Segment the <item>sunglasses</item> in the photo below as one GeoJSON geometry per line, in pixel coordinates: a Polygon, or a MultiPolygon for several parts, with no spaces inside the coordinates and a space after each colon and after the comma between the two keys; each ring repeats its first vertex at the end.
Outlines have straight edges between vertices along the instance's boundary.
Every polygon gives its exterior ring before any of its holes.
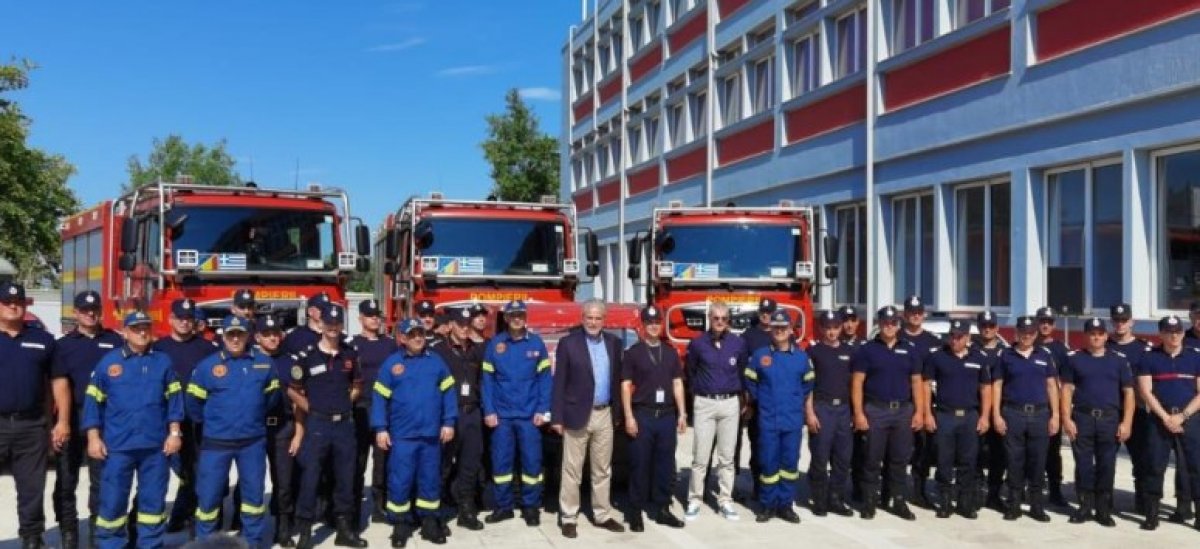
{"type": "Polygon", "coordinates": [[[731,318],[729,316],[715,315],[711,315],[709,319],[715,322],[716,321],[727,321],[731,318]]]}

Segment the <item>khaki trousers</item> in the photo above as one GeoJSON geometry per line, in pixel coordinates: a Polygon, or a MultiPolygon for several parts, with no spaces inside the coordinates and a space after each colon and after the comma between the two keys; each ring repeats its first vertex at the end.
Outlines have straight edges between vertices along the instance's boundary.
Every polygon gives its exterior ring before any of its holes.
{"type": "Polygon", "coordinates": [[[610,484],[614,436],[611,407],[600,410],[593,410],[586,427],[578,430],[565,430],[563,438],[562,476],[560,494],[560,506],[563,524],[574,524],[580,509],[580,487],[584,462],[590,454],[590,473],[592,488],[591,501],[595,521],[600,523],[614,517],[610,499],[610,484]]]}
{"type": "Polygon", "coordinates": [[[694,402],[693,462],[689,485],[689,503],[693,502],[700,503],[703,499],[710,454],[714,458],[719,487],[717,499],[719,506],[731,502],[736,474],[734,459],[739,430],[740,407],[738,398],[712,399],[696,395],[694,402]]]}

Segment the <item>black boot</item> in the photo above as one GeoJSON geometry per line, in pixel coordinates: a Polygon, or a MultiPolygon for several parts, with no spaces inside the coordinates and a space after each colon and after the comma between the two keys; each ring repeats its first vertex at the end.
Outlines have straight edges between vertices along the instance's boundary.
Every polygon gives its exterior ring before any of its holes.
{"type": "Polygon", "coordinates": [[[289,548],[296,546],[291,537],[291,526],[292,516],[285,514],[281,514],[276,518],[274,543],[280,547],[289,548]]]}
{"type": "Polygon", "coordinates": [[[801,520],[800,516],[795,511],[791,505],[786,505],[780,508],[776,511],[775,516],[791,524],[799,524],[801,520]]]}
{"type": "Polygon", "coordinates": [[[460,503],[456,522],[457,526],[465,528],[474,531],[482,530],[484,526],[481,521],[477,518],[477,512],[471,504],[460,503]]]}
{"type": "Polygon", "coordinates": [[[834,490],[829,493],[829,512],[839,516],[849,517],[853,515],[853,511],[846,505],[844,497],[839,491],[834,490]]]}
{"type": "Polygon", "coordinates": [[[1003,519],[1007,521],[1014,521],[1020,518],[1022,512],[1021,509],[1021,503],[1015,494],[1009,496],[1009,500],[1005,503],[1003,519]]]}
{"type": "Polygon", "coordinates": [[[77,527],[60,527],[60,537],[62,549],[78,549],[79,545],[78,534],[77,527]]]}
{"type": "Polygon", "coordinates": [[[495,510],[485,518],[485,522],[489,524],[498,523],[507,520],[513,519],[515,515],[513,509],[509,509],[505,510],[495,510]]]}
{"type": "Polygon", "coordinates": [[[22,537],[22,549],[43,549],[45,545],[41,535],[39,534],[22,537]]]}
{"type": "Polygon", "coordinates": [[[367,547],[367,542],[359,537],[358,533],[352,528],[350,516],[340,515],[335,517],[336,535],[334,543],[335,546],[360,548],[367,547]]]}
{"type": "Polygon", "coordinates": [[[682,528],[685,524],[682,520],[672,514],[666,506],[657,512],[653,517],[653,520],[658,524],[673,528],[682,528]]]}
{"type": "Polygon", "coordinates": [[[957,511],[961,516],[970,520],[978,519],[978,505],[982,493],[976,490],[968,490],[959,495],[959,500],[957,504],[957,511]]]}
{"type": "Polygon", "coordinates": [[[177,513],[173,512],[167,523],[167,533],[175,533],[183,531],[189,527],[189,517],[181,511],[177,513]]]}
{"type": "Polygon", "coordinates": [[[1062,492],[1060,483],[1052,483],[1049,487],[1049,502],[1056,507],[1065,507],[1069,505],[1062,492]]]}
{"type": "Polygon", "coordinates": [[[912,503],[921,508],[928,509],[933,507],[925,492],[926,484],[926,479],[919,476],[914,478],[914,489],[912,503]]]}
{"type": "Polygon", "coordinates": [[[863,504],[860,514],[861,519],[870,520],[875,519],[878,496],[873,490],[868,489],[864,489],[862,494],[863,504]]]}
{"type": "Polygon", "coordinates": [[[1177,499],[1175,511],[1172,513],[1168,519],[1169,521],[1181,524],[1185,524],[1194,518],[1191,505],[1191,501],[1184,499],[1177,499]]]}
{"type": "Polygon", "coordinates": [[[1160,502],[1157,498],[1147,495],[1144,504],[1144,519],[1140,526],[1141,530],[1154,531],[1159,525],[1159,515],[1160,502]]]}
{"type": "Polygon", "coordinates": [[[893,502],[891,509],[893,514],[902,519],[912,521],[916,518],[913,512],[908,507],[906,500],[903,496],[897,496],[893,498],[893,502]]]}
{"type": "Polygon", "coordinates": [[[422,538],[434,544],[445,544],[447,540],[442,529],[440,522],[434,516],[427,516],[422,520],[421,535],[422,538]]]}
{"type": "Polygon", "coordinates": [[[763,507],[756,515],[756,522],[761,523],[765,523],[775,516],[774,509],[767,507],[763,507]]]}
{"type": "Polygon", "coordinates": [[[371,523],[387,523],[386,503],[384,498],[379,496],[379,494],[375,494],[372,501],[372,509],[370,519],[371,523]]]}
{"type": "Polygon", "coordinates": [[[936,514],[936,518],[949,518],[952,512],[951,505],[952,498],[950,493],[951,489],[949,486],[944,486],[939,490],[936,514]]]}
{"type": "Polygon", "coordinates": [[[412,526],[409,522],[406,517],[400,517],[393,526],[393,530],[390,541],[393,548],[401,548],[405,547],[408,540],[411,536],[413,532],[412,526]]]}
{"type": "Polygon", "coordinates": [[[811,487],[811,511],[816,516],[826,516],[828,512],[828,498],[827,485],[814,483],[811,487]]]}
{"type": "Polygon", "coordinates": [[[1095,515],[1097,523],[1106,527],[1114,527],[1116,524],[1112,516],[1112,492],[1105,491],[1096,493],[1095,507],[1096,511],[1095,515]]]}
{"type": "Polygon", "coordinates": [[[296,545],[297,549],[313,549],[314,545],[312,537],[312,532],[313,526],[311,522],[302,520],[297,522],[297,531],[299,536],[296,545]]]}
{"type": "Polygon", "coordinates": [[[1033,491],[1029,494],[1030,502],[1030,517],[1039,522],[1049,522],[1050,518],[1045,509],[1045,504],[1044,495],[1039,491],[1033,491]]]}
{"type": "Polygon", "coordinates": [[[1069,519],[1069,523],[1076,524],[1080,524],[1086,522],[1090,517],[1092,513],[1094,505],[1094,496],[1092,492],[1080,490],[1078,495],[1079,501],[1079,507],[1072,514],[1069,519]]]}
{"type": "Polygon", "coordinates": [[[1007,507],[1000,495],[1000,487],[989,487],[986,498],[985,505],[989,508],[993,509],[997,511],[1004,512],[1007,507]]]}
{"type": "Polygon", "coordinates": [[[643,518],[643,512],[639,509],[635,509],[626,515],[626,521],[629,525],[629,529],[631,532],[638,533],[644,532],[645,528],[645,524],[643,518]]]}
{"type": "Polygon", "coordinates": [[[522,508],[522,517],[528,527],[538,527],[540,524],[540,510],[535,507],[522,508]]]}

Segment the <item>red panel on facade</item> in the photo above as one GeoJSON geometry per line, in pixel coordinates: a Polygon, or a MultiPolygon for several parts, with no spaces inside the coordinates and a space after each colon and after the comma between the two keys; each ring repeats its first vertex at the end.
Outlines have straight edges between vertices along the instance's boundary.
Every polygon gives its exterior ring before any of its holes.
{"type": "Polygon", "coordinates": [[[593,94],[590,92],[578,100],[573,106],[574,121],[577,123],[591,116],[593,107],[593,94]]]}
{"type": "Polygon", "coordinates": [[[771,151],[774,145],[774,122],[773,118],[754,126],[747,128],[725,137],[719,139],[717,146],[717,159],[719,165],[724,166],[762,153],[771,151]]]}
{"type": "Polygon", "coordinates": [[[593,190],[589,188],[575,194],[572,198],[577,212],[582,212],[587,211],[593,208],[593,190]]]}
{"type": "Polygon", "coordinates": [[[707,8],[698,11],[684,24],[670,33],[668,37],[668,41],[672,55],[682,50],[697,38],[704,36],[707,29],[707,8]]]}
{"type": "Polygon", "coordinates": [[[661,44],[657,44],[645,52],[635,61],[630,64],[630,84],[633,84],[659,66],[662,60],[662,48],[661,44]]]}
{"type": "Polygon", "coordinates": [[[719,14],[722,19],[728,18],[733,13],[739,9],[750,3],[750,0],[719,0],[719,14]]]}
{"type": "Polygon", "coordinates": [[[829,97],[786,113],[787,139],[789,143],[795,142],[862,121],[866,119],[866,84],[859,84],[829,97]]]}
{"type": "Polygon", "coordinates": [[[1010,41],[1011,33],[1009,26],[1005,26],[987,34],[892,71],[884,75],[884,103],[886,109],[891,110],[914,104],[950,92],[961,89],[997,76],[1009,73],[1011,69],[1010,41]]]}
{"type": "Polygon", "coordinates": [[[628,185],[628,191],[627,196],[631,196],[653,190],[659,186],[660,172],[658,164],[653,165],[627,175],[628,185]]]}
{"type": "Polygon", "coordinates": [[[597,187],[598,200],[597,207],[606,205],[614,202],[618,200],[620,196],[620,190],[619,179],[613,179],[600,183],[597,187]]]}
{"type": "Polygon", "coordinates": [[[1036,55],[1041,61],[1069,53],[1123,34],[1138,30],[1175,17],[1200,10],[1200,0],[1141,0],[1137,1],[1121,0],[1070,0],[1036,14],[1036,55]]]}
{"type": "Polygon", "coordinates": [[[667,160],[667,177],[668,183],[676,182],[705,172],[706,168],[706,161],[708,149],[702,146],[696,149],[667,160]]]}
{"type": "Polygon", "coordinates": [[[599,90],[599,104],[603,106],[620,95],[622,80],[621,76],[618,74],[612,77],[611,81],[601,86],[599,90]]]}

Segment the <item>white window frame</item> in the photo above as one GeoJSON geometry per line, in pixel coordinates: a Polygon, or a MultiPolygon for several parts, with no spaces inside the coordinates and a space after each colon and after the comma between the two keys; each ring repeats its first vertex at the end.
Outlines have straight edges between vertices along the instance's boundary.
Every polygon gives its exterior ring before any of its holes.
{"type": "Polygon", "coordinates": [[[820,64],[819,43],[820,33],[818,31],[796,38],[790,42],[791,70],[790,69],[792,98],[799,97],[820,87],[820,64]],[[808,42],[808,64],[804,82],[801,80],[800,67],[800,58],[799,45],[803,42],[808,42]],[[810,84],[807,88],[801,84],[806,82],[810,84]]]}
{"type": "Polygon", "coordinates": [[[1187,308],[1175,309],[1167,307],[1163,277],[1169,273],[1167,262],[1169,239],[1165,237],[1166,221],[1163,187],[1159,165],[1160,160],[1164,157],[1184,153],[1200,151],[1200,143],[1192,143],[1153,151],[1150,155],[1150,180],[1152,184],[1152,198],[1154,202],[1149,226],[1153,227],[1151,234],[1153,239],[1150,264],[1153,306],[1153,316],[1157,317],[1175,314],[1185,317],[1188,313],[1187,308]]]}
{"type": "Polygon", "coordinates": [[[937,37],[937,25],[939,5],[942,3],[938,0],[892,0],[892,53],[897,54],[916,47],[933,38],[937,37]],[[914,18],[914,28],[915,38],[913,44],[909,46],[904,45],[900,35],[905,29],[905,14],[901,4],[904,8],[912,6],[915,11],[914,18]],[[924,8],[926,1],[930,2],[929,8],[933,11],[932,23],[933,27],[929,39],[923,39],[924,8]]]}
{"type": "MultiPolygon", "coordinates": [[[[928,188],[889,197],[889,206],[892,210],[891,220],[892,268],[892,277],[894,281],[900,278],[897,273],[902,272],[905,265],[900,265],[900,260],[914,261],[917,266],[914,270],[915,282],[915,292],[929,305],[935,306],[936,295],[922,295],[921,289],[924,285],[921,266],[926,254],[936,258],[938,222],[935,211],[926,211],[922,205],[923,197],[929,197],[931,201],[930,210],[936,210],[937,204],[933,189],[928,188]],[[914,227],[917,232],[914,242],[915,258],[903,257],[902,250],[903,243],[901,237],[898,210],[898,202],[910,201],[915,208],[914,227]],[[934,234],[931,250],[923,250],[921,232],[924,226],[924,220],[927,215],[934,215],[931,230],[934,234]]],[[[930,269],[932,278],[931,286],[936,294],[939,270],[935,267],[930,269]]],[[[896,283],[893,292],[898,303],[908,296],[897,293],[906,290],[896,283]]]]}
{"type": "MultiPolygon", "coordinates": [[[[1068,198],[1072,200],[1082,199],[1084,206],[1084,220],[1082,230],[1082,267],[1084,278],[1083,296],[1084,300],[1083,314],[1103,314],[1108,312],[1104,307],[1096,308],[1092,303],[1095,275],[1093,247],[1094,219],[1094,171],[1099,168],[1123,164],[1122,157],[1109,157],[1101,159],[1055,167],[1044,172],[1042,180],[1042,191],[1045,198],[1045,210],[1040,220],[1046,254],[1045,266],[1048,270],[1053,263],[1051,260],[1060,244],[1061,223],[1058,219],[1059,212],[1053,207],[1058,205],[1051,195],[1051,180],[1053,176],[1082,170],[1084,174],[1084,196],[1068,198]]],[[[1123,248],[1122,266],[1128,250],[1123,248]]],[[[1123,289],[1121,300],[1125,299],[1123,289]]],[[[1122,217],[1122,227],[1126,223],[1122,217]]]]}
{"type": "Polygon", "coordinates": [[[642,129],[639,121],[630,125],[627,130],[628,134],[627,138],[630,149],[629,159],[631,165],[637,164],[642,160],[642,156],[644,152],[642,145],[642,129]]]}
{"type": "Polygon", "coordinates": [[[598,170],[602,178],[608,177],[613,173],[611,161],[611,157],[609,151],[609,141],[604,141],[597,145],[596,152],[598,170]]]}
{"type": "Polygon", "coordinates": [[[995,6],[996,0],[981,0],[984,4],[983,15],[974,20],[968,21],[966,19],[968,11],[966,8],[966,3],[972,0],[953,0],[954,17],[953,20],[955,29],[964,27],[982,19],[986,18],[1000,9],[1006,9],[1011,8],[1012,1],[1009,0],[1009,4],[998,9],[995,6]]]}
{"type": "Polygon", "coordinates": [[[866,17],[866,7],[859,6],[845,13],[836,19],[833,26],[835,35],[834,68],[837,79],[848,77],[862,72],[865,68],[867,51],[859,51],[862,46],[859,35],[861,28],[859,20],[866,17]],[[848,55],[853,66],[852,70],[843,72],[841,53],[843,47],[844,35],[840,32],[842,22],[848,19],[854,20],[849,28],[853,29],[854,36],[852,41],[846,41],[851,44],[848,55]]]}
{"type": "Polygon", "coordinates": [[[741,106],[742,98],[742,75],[740,70],[720,78],[719,82],[721,99],[720,120],[722,128],[727,127],[743,119],[741,106]]]}
{"type": "Polygon", "coordinates": [[[775,56],[771,55],[756,60],[749,64],[747,70],[754,77],[750,80],[751,102],[751,116],[772,110],[775,104],[775,56]],[[764,79],[765,83],[759,80],[764,79]]]}
{"type": "MultiPolygon", "coordinates": [[[[866,269],[865,236],[866,229],[866,206],[864,201],[840,205],[834,208],[834,223],[837,230],[839,253],[839,277],[835,279],[834,300],[841,303],[860,304],[866,303],[866,295],[858,295],[858,280],[869,276],[866,269]],[[845,215],[852,215],[855,229],[854,250],[848,249],[842,223],[845,215]],[[842,268],[846,263],[846,259],[850,254],[854,255],[856,272],[852,273],[842,268]],[[847,299],[852,293],[854,299],[847,299]]],[[[865,284],[871,284],[869,280],[865,284]]],[[[864,284],[864,294],[866,289],[864,284]]]]}
{"type": "Polygon", "coordinates": [[[647,2],[644,9],[645,17],[644,17],[647,22],[647,37],[648,41],[652,40],[659,32],[662,26],[664,17],[662,2],[656,1],[647,2]]]}
{"type": "Polygon", "coordinates": [[[646,44],[645,17],[640,14],[630,18],[628,22],[630,33],[630,38],[632,50],[636,52],[646,44]]]}
{"type": "Polygon", "coordinates": [[[660,135],[661,125],[661,121],[659,115],[651,115],[642,120],[644,127],[643,132],[647,141],[646,152],[647,150],[647,159],[653,158],[661,154],[662,150],[660,135]]]}
{"type": "MultiPolygon", "coordinates": [[[[993,259],[994,234],[993,229],[993,188],[1008,185],[1010,202],[1012,195],[1012,186],[1009,178],[996,178],[954,185],[950,190],[953,198],[954,218],[952,242],[954,269],[954,301],[956,309],[976,311],[989,310],[1004,312],[1011,310],[1012,296],[1010,286],[1009,305],[997,305],[992,302],[993,272],[994,272],[993,259]],[[961,262],[965,260],[965,239],[962,233],[963,227],[960,222],[963,215],[958,192],[977,188],[984,188],[984,268],[983,305],[964,303],[960,298],[958,282],[961,262]]],[[[1010,248],[1011,246],[1011,227],[1013,222],[1010,203],[1010,248]]]]}
{"type": "Polygon", "coordinates": [[[670,0],[672,23],[676,22],[683,16],[687,14],[695,5],[694,0],[670,0]]]}
{"type": "Polygon", "coordinates": [[[667,113],[669,132],[670,149],[678,148],[691,141],[688,132],[686,100],[681,100],[669,104],[666,109],[667,113]]]}
{"type": "Polygon", "coordinates": [[[709,95],[707,89],[703,89],[688,94],[688,115],[690,119],[690,127],[692,139],[696,139],[706,136],[708,132],[708,99],[709,95]]]}

